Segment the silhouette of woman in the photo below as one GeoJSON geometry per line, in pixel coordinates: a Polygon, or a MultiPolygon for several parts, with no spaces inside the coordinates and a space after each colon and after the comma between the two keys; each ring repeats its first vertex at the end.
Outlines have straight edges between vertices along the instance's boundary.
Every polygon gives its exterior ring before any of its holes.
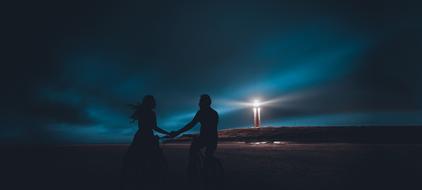
{"type": "Polygon", "coordinates": [[[130,118],[138,122],[138,130],[135,135],[131,144],[129,147],[124,159],[121,184],[121,188],[125,190],[130,189],[138,189],[152,187],[156,186],[158,184],[163,184],[164,176],[167,169],[167,163],[161,149],[160,150],[158,137],[154,135],[153,131],[168,135],[170,133],[162,129],[157,126],[156,115],[154,111],[156,104],[154,97],[150,95],[146,95],[141,104],[132,105],[134,112],[130,118]]]}

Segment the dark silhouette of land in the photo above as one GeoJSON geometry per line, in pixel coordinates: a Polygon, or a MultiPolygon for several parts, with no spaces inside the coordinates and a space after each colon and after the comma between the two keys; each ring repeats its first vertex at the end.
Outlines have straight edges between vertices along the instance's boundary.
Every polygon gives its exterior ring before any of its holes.
{"type": "MultiPolygon", "coordinates": [[[[219,141],[224,142],[237,141],[248,142],[265,141],[269,142],[278,141],[284,141],[306,143],[388,143],[397,143],[401,144],[412,143],[422,143],[422,126],[342,126],[340,127],[332,126],[330,127],[273,127],[251,128],[244,128],[220,130],[219,133],[219,141]]],[[[188,134],[176,139],[171,139],[166,142],[178,142],[189,141],[193,135],[188,134]]]]}
{"type": "MultiPolygon", "coordinates": [[[[287,134],[296,134],[287,137],[294,139],[304,139],[327,134],[327,138],[336,134],[340,135],[336,141],[332,140],[326,142],[308,141],[304,142],[294,141],[285,141],[281,144],[254,144],[243,141],[221,141],[215,154],[224,165],[225,179],[224,189],[238,189],[245,190],[268,189],[272,190],[287,189],[303,190],[314,189],[336,190],[341,189],[422,189],[421,179],[422,163],[422,143],[413,139],[421,135],[420,128],[414,127],[398,127],[352,128],[340,128],[338,132],[333,128],[279,129],[287,134]],[[395,141],[378,142],[374,141],[349,143],[337,141],[341,137],[358,136],[362,134],[362,139],[370,138],[381,139],[388,137],[396,137],[395,141]],[[299,131],[303,130],[302,136],[299,131]],[[366,134],[361,132],[367,130],[366,134]]],[[[119,183],[120,171],[125,153],[128,149],[128,144],[94,145],[29,146],[6,145],[0,146],[1,157],[0,168],[1,180],[0,189],[39,189],[90,190],[94,189],[109,190],[119,189],[119,183]]],[[[160,145],[168,161],[169,169],[167,182],[171,189],[185,189],[187,185],[186,167],[188,163],[189,143],[183,142],[169,142],[160,145]]],[[[229,136],[237,134],[235,129],[221,132],[229,136]]],[[[278,130],[269,128],[262,130],[278,130]]],[[[254,140],[263,140],[258,137],[254,140]]]]}

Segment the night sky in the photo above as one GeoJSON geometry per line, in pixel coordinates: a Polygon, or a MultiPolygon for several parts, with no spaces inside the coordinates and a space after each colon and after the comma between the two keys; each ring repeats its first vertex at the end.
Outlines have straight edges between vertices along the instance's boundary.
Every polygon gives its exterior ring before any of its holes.
{"type": "Polygon", "coordinates": [[[10,2],[3,6],[2,17],[2,44],[6,47],[2,57],[1,82],[2,87],[0,133],[0,142],[11,143],[121,143],[130,141],[136,129],[136,125],[128,120],[132,110],[126,105],[140,101],[145,94],[154,95],[157,101],[158,126],[168,130],[178,129],[191,119],[198,108],[197,104],[200,94],[209,93],[213,99],[213,106],[220,114],[220,129],[252,126],[252,109],[248,103],[257,98],[266,103],[262,108],[263,126],[329,126],[360,125],[422,125],[422,23],[421,4],[410,1],[317,1],[313,0],[243,1],[87,1],[67,1],[46,1],[10,2]]]}

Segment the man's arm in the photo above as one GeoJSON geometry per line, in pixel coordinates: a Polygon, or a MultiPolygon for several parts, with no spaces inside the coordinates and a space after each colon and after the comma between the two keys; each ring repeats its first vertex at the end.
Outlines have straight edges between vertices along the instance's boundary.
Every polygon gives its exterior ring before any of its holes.
{"type": "Polygon", "coordinates": [[[187,124],[182,128],[176,131],[175,134],[172,135],[176,136],[189,130],[193,128],[199,121],[199,112],[197,112],[193,119],[192,120],[192,121],[187,124]]]}

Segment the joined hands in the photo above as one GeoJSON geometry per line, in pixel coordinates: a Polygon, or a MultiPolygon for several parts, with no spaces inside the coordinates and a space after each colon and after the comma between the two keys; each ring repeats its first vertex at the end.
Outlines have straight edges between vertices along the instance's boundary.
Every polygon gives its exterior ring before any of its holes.
{"type": "Polygon", "coordinates": [[[171,131],[171,132],[167,134],[168,135],[164,137],[168,138],[173,138],[179,135],[179,132],[177,131],[171,131]]]}

